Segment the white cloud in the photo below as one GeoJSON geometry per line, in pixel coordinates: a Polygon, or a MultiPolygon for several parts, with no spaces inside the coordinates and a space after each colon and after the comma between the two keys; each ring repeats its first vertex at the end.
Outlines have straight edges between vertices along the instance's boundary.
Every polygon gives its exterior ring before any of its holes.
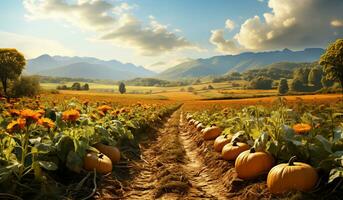
{"type": "Polygon", "coordinates": [[[69,56],[74,54],[73,50],[68,49],[58,42],[57,41],[49,40],[31,36],[18,34],[14,33],[0,31],[0,46],[3,48],[17,48],[18,50],[19,51],[23,53],[27,59],[32,58],[39,56],[43,54],[58,55],[64,55],[69,56]]]}
{"type": "Polygon", "coordinates": [[[331,26],[336,27],[343,27],[343,20],[340,20],[336,19],[331,21],[331,26]]]}
{"type": "Polygon", "coordinates": [[[217,47],[217,49],[216,50],[223,53],[237,53],[239,49],[237,47],[234,41],[232,40],[226,40],[224,37],[224,30],[220,29],[216,29],[218,30],[212,30],[211,32],[211,36],[209,41],[217,47]]]}
{"type": "Polygon", "coordinates": [[[285,0],[281,1],[277,0],[269,0],[268,5],[273,11],[264,14],[262,20],[258,15],[248,19],[241,25],[239,33],[236,34],[234,38],[240,45],[247,49],[254,50],[265,50],[285,48],[285,47],[289,48],[298,49],[306,47],[326,46],[327,43],[339,37],[343,37],[343,30],[340,21],[336,20],[343,18],[343,0],[304,0],[300,1],[292,0],[285,0]]]}
{"type": "Polygon", "coordinates": [[[168,26],[159,23],[153,16],[149,16],[150,22],[149,26],[144,24],[135,17],[127,12],[136,7],[136,5],[129,5],[128,3],[115,1],[115,4],[105,0],[80,0],[73,2],[62,0],[24,0],[24,5],[28,13],[27,18],[32,20],[43,19],[52,19],[65,21],[83,29],[95,31],[99,37],[104,40],[111,40],[113,45],[120,46],[120,45],[136,49],[143,55],[149,56],[162,54],[166,52],[188,48],[200,49],[184,38],[178,35],[174,32],[168,30],[168,26]]]}
{"type": "Polygon", "coordinates": [[[225,28],[226,28],[230,31],[231,31],[235,28],[235,24],[234,21],[230,20],[232,19],[227,19],[225,23],[225,28]]]}

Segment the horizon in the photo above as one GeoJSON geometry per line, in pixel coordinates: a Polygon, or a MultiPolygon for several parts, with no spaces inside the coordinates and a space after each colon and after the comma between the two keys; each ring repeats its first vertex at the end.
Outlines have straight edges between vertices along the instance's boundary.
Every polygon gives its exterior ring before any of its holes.
{"type": "Polygon", "coordinates": [[[287,49],[298,51],[307,48],[326,48],[327,44],[343,36],[343,14],[339,11],[343,10],[343,2],[338,0],[327,2],[323,0],[305,0],[299,3],[289,0],[284,1],[270,0],[253,0],[241,2],[231,1],[202,2],[188,1],[175,1],[171,4],[166,1],[139,0],[57,0],[53,1],[29,0],[1,1],[0,7],[4,12],[0,13],[0,17],[8,19],[0,24],[1,47],[17,48],[28,60],[44,54],[66,56],[92,57],[104,60],[115,60],[125,63],[131,63],[156,72],[160,72],[190,59],[206,58],[223,55],[235,55],[245,52],[264,52],[287,49]],[[321,20],[312,20],[312,16],[321,20]]]}

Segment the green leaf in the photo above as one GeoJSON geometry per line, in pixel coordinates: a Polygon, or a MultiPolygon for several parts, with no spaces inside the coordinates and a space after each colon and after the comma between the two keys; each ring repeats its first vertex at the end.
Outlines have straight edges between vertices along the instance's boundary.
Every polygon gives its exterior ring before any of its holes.
{"type": "Polygon", "coordinates": [[[71,150],[68,154],[67,158],[66,165],[70,170],[76,172],[76,173],[80,173],[81,170],[83,165],[83,161],[78,154],[72,151],[71,150]]]}
{"type": "Polygon", "coordinates": [[[264,150],[266,149],[266,146],[269,139],[269,136],[267,132],[262,132],[262,134],[260,134],[260,135],[255,141],[254,146],[257,151],[264,150]]]}
{"type": "Polygon", "coordinates": [[[333,181],[337,178],[343,178],[343,168],[341,167],[337,167],[339,168],[335,168],[331,170],[329,174],[329,178],[328,183],[334,182],[333,181]]]}
{"type": "Polygon", "coordinates": [[[342,127],[338,127],[334,129],[334,133],[333,142],[335,142],[339,141],[343,139],[343,132],[342,127]]]}
{"type": "Polygon", "coordinates": [[[316,135],[315,138],[322,144],[324,148],[327,152],[332,153],[331,147],[332,147],[331,143],[325,138],[324,137],[320,135],[316,135]]]}
{"type": "Polygon", "coordinates": [[[70,151],[74,151],[74,143],[72,139],[68,136],[63,136],[59,141],[57,144],[57,156],[63,161],[61,162],[65,162],[67,158],[67,156],[70,151]]]}
{"type": "Polygon", "coordinates": [[[58,167],[54,162],[46,161],[38,161],[39,165],[45,169],[51,171],[57,170],[58,168],[58,167]]]}

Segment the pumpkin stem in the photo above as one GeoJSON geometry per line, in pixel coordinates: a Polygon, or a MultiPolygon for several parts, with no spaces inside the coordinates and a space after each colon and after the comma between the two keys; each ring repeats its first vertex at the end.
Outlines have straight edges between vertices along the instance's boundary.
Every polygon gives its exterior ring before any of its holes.
{"type": "Polygon", "coordinates": [[[294,166],[294,162],[297,158],[298,157],[294,156],[290,158],[288,164],[290,166],[294,166]]]}
{"type": "Polygon", "coordinates": [[[104,155],[103,154],[99,154],[99,158],[102,159],[104,155]]]}
{"type": "Polygon", "coordinates": [[[236,139],[235,141],[234,139],[232,146],[238,146],[237,143],[236,139]]]}
{"type": "Polygon", "coordinates": [[[250,150],[250,153],[255,153],[256,151],[254,147],[253,146],[250,150]]]}

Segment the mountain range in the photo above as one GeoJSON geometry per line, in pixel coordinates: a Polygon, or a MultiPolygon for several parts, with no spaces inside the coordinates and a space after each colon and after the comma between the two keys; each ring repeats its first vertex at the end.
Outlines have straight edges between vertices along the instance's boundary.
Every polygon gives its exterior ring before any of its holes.
{"type": "Polygon", "coordinates": [[[106,61],[95,58],[89,57],[76,57],[56,56],[52,56],[45,54],[30,60],[29,59],[25,71],[28,74],[34,74],[48,76],[60,77],[83,78],[100,79],[121,80],[125,80],[134,78],[139,77],[150,77],[156,75],[156,73],[152,71],[148,70],[141,66],[137,66],[133,64],[129,63],[122,63],[116,60],[112,60],[106,61]]]}
{"type": "Polygon", "coordinates": [[[173,80],[209,76],[220,76],[234,71],[241,72],[251,69],[259,69],[274,63],[285,62],[297,63],[312,62],[319,60],[320,56],[324,53],[324,49],[318,48],[308,48],[301,51],[293,51],[286,49],[280,51],[258,52],[247,52],[236,55],[228,55],[216,56],[204,59],[203,58],[187,61],[172,67],[158,74],[143,67],[128,63],[122,63],[116,60],[111,60],[107,61],[89,57],[73,57],[42,55],[34,59],[29,60],[25,72],[28,74],[35,74],[47,76],[61,77],[80,78],[102,79],[119,80],[126,80],[141,77],[152,77],[162,79],[173,80]]]}
{"type": "Polygon", "coordinates": [[[266,66],[274,63],[283,62],[290,62],[294,63],[301,62],[313,62],[319,60],[320,56],[324,53],[324,49],[318,48],[308,48],[301,51],[292,51],[288,49],[285,49],[281,51],[259,52],[255,53],[251,52],[242,53],[237,55],[230,55],[216,56],[205,59],[198,59],[187,62],[182,63],[166,70],[159,74],[158,73],[158,77],[162,79],[171,80],[186,78],[209,76],[217,76],[236,71],[241,72],[251,69],[255,69],[262,68],[266,66]]]}

